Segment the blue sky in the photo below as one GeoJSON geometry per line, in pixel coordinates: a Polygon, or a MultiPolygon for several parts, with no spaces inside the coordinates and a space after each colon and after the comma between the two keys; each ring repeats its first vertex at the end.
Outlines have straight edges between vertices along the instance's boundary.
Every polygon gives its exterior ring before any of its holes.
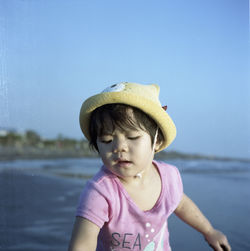
{"type": "Polygon", "coordinates": [[[123,81],[143,83],[158,83],[161,88],[160,98],[162,103],[168,105],[168,112],[177,125],[177,139],[168,149],[192,153],[245,158],[250,156],[250,115],[249,58],[249,8],[247,0],[212,0],[208,1],[196,0],[163,1],[119,0],[108,1],[44,0],[0,0],[0,61],[1,65],[0,88],[0,126],[15,128],[19,131],[33,129],[44,137],[55,137],[60,133],[67,137],[82,138],[78,122],[79,108],[86,98],[99,92],[109,85],[123,81]]]}

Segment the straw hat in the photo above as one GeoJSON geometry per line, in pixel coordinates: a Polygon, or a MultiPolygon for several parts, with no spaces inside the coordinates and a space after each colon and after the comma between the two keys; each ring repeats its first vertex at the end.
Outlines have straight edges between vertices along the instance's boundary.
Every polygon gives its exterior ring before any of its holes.
{"type": "Polygon", "coordinates": [[[174,139],[176,135],[176,129],[175,125],[170,117],[162,106],[159,100],[159,86],[155,84],[149,85],[145,85],[134,83],[123,82],[118,84],[113,85],[107,88],[102,92],[87,99],[82,105],[80,112],[80,126],[83,133],[88,140],[90,139],[89,130],[90,114],[97,108],[106,104],[118,103],[125,104],[138,108],[150,116],[158,125],[162,132],[164,137],[164,141],[161,146],[158,152],[169,146],[174,139]]]}

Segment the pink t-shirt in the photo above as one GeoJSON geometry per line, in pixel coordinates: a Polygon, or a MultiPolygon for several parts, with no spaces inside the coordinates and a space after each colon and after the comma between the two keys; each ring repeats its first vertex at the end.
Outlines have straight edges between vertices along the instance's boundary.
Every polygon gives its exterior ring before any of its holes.
{"type": "Polygon", "coordinates": [[[180,202],[183,192],[182,181],[178,169],[174,166],[161,162],[152,161],[158,169],[161,177],[162,185],[162,189],[159,197],[156,203],[152,209],[147,211],[143,211],[137,207],[124,188],[119,179],[104,166],[86,185],[81,195],[79,204],[76,215],[86,218],[100,227],[100,232],[98,238],[97,251],[122,251],[126,250],[163,251],[170,251],[169,238],[169,234],[167,224],[167,219],[176,208],[180,202]]]}

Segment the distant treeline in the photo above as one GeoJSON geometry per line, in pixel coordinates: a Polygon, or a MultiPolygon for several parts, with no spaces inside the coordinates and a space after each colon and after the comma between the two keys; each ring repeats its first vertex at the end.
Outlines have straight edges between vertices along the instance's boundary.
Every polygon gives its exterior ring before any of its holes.
{"type": "Polygon", "coordinates": [[[91,150],[90,149],[87,141],[83,139],[79,140],[65,137],[59,134],[56,139],[45,139],[41,137],[38,133],[32,130],[28,130],[22,134],[11,131],[4,134],[0,135],[0,159],[5,159],[28,158],[43,158],[66,157],[93,157],[98,154],[91,150]]]}
{"type": "MultiPolygon", "coordinates": [[[[78,140],[65,137],[59,134],[57,138],[55,139],[44,139],[36,132],[32,130],[28,130],[23,134],[22,134],[14,132],[8,132],[4,135],[0,135],[0,145],[8,147],[9,146],[17,146],[15,147],[24,146],[30,146],[42,148],[45,147],[57,147],[61,148],[74,147],[79,147],[82,143],[83,145],[83,140],[78,140]]],[[[86,143],[85,141],[84,144],[86,143]]]]}

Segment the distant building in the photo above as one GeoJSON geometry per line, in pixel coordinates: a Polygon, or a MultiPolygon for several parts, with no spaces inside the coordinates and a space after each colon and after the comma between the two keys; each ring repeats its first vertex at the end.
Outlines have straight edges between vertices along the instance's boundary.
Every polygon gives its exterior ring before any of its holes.
{"type": "Polygon", "coordinates": [[[4,137],[8,135],[10,133],[16,133],[16,130],[12,128],[8,128],[0,127],[0,137],[4,137]]]}

